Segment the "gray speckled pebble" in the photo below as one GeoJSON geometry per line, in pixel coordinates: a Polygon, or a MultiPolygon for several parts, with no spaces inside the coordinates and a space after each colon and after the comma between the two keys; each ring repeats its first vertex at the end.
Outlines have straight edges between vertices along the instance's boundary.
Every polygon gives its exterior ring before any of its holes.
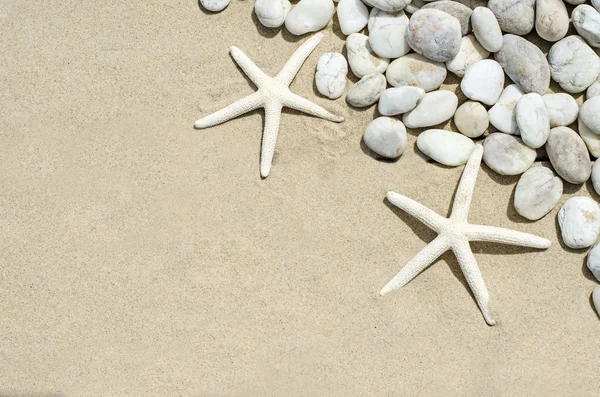
{"type": "Polygon", "coordinates": [[[526,145],[518,138],[511,135],[500,133],[493,133],[486,138],[483,143],[484,150],[483,159],[486,165],[496,172],[502,175],[516,175],[521,174],[531,167],[536,157],[536,151],[526,145]]]}
{"type": "Polygon", "coordinates": [[[577,36],[569,36],[554,44],[550,49],[548,56],[550,70],[552,79],[558,83],[566,91],[572,93],[577,93],[582,92],[595,82],[600,72],[600,59],[592,49],[586,44],[584,40],[577,36]]]}
{"type": "Polygon", "coordinates": [[[366,107],[372,105],[378,101],[382,93],[386,87],[386,80],[382,73],[376,73],[365,76],[349,89],[346,98],[347,102],[354,107],[366,107]]]}
{"type": "Polygon", "coordinates": [[[458,20],[445,12],[433,9],[421,9],[413,14],[410,20],[407,35],[407,39],[409,44],[415,51],[429,59],[440,62],[445,62],[454,58],[459,51],[462,34],[460,24],[458,20]]]}
{"type": "Polygon", "coordinates": [[[506,73],[525,93],[532,92],[536,92],[541,95],[545,94],[549,87],[550,79],[550,71],[548,63],[545,56],[538,47],[521,37],[507,33],[503,38],[503,44],[500,50],[495,54],[495,58],[501,65],[506,73]]]}
{"type": "Polygon", "coordinates": [[[563,241],[568,247],[575,249],[587,248],[595,243],[600,233],[600,208],[594,200],[588,197],[582,197],[581,196],[571,198],[565,202],[558,214],[558,220],[563,241]]]}
{"type": "Polygon", "coordinates": [[[567,127],[556,127],[551,130],[545,147],[552,166],[559,175],[568,182],[575,184],[580,184],[586,182],[589,178],[591,174],[591,164],[589,154],[586,145],[580,136],[574,131],[567,127]]]}
{"type": "Polygon", "coordinates": [[[501,28],[505,32],[520,35],[524,35],[530,32],[534,28],[535,11],[534,13],[535,0],[490,0],[487,5],[495,15],[501,28]]]}
{"type": "Polygon", "coordinates": [[[458,20],[461,26],[461,32],[463,36],[464,36],[471,32],[471,24],[470,20],[472,12],[472,10],[468,7],[455,1],[444,0],[428,3],[420,9],[436,9],[445,12],[454,17],[458,20]]]}
{"type": "Polygon", "coordinates": [[[514,205],[517,212],[522,216],[530,220],[536,220],[540,219],[550,212],[558,203],[562,197],[563,189],[563,184],[560,178],[556,176],[549,168],[538,166],[530,169],[523,173],[518,182],[515,190],[514,201],[514,205]]]}
{"type": "Polygon", "coordinates": [[[397,158],[402,155],[406,148],[407,144],[407,136],[406,129],[401,121],[390,117],[379,117],[371,122],[367,127],[366,131],[363,137],[366,146],[374,152],[386,158],[397,158]]]}
{"type": "Polygon", "coordinates": [[[582,4],[575,8],[572,13],[572,18],[573,24],[578,34],[590,45],[594,47],[600,47],[600,13],[591,6],[582,4]]]}

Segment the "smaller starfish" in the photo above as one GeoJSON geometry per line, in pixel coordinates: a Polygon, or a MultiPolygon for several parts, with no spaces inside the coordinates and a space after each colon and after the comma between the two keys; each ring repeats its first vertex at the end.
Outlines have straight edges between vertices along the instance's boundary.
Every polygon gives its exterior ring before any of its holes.
{"type": "Polygon", "coordinates": [[[203,118],[195,122],[195,128],[200,129],[214,126],[261,107],[265,109],[265,123],[262,141],[260,170],[262,178],[269,175],[275,148],[280,122],[282,108],[287,107],[334,122],[343,122],[344,118],[332,114],[320,106],[309,101],[291,92],[289,86],[305,61],[322,39],[324,34],[318,33],[308,40],[294,53],[277,76],[273,78],[266,75],[237,47],[230,47],[230,53],[234,60],[258,88],[257,92],[235,102],[225,108],[203,118]]]}
{"type": "Polygon", "coordinates": [[[551,241],[534,235],[497,227],[469,224],[467,220],[473,193],[483,153],[483,148],[479,143],[474,149],[463,172],[457,192],[450,217],[444,218],[426,207],[406,197],[394,192],[387,192],[387,198],[392,204],[418,219],[430,228],[438,233],[438,237],[431,242],[400,270],[396,276],[379,292],[382,296],[393,290],[400,289],[436,260],[439,256],[448,250],[452,250],[456,256],[461,269],[487,324],[492,325],[496,324],[488,312],[488,305],[489,295],[483,279],[469,244],[470,241],[479,241],[501,243],[534,248],[545,249],[550,246],[551,241]]]}

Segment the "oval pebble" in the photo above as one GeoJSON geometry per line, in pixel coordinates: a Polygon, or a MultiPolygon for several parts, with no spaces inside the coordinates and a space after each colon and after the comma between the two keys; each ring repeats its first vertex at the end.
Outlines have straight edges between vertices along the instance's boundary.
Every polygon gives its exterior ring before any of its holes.
{"type": "Polygon", "coordinates": [[[382,73],[375,73],[365,76],[350,88],[346,96],[346,101],[351,105],[355,107],[367,107],[377,102],[386,87],[386,80],[382,73]]]}
{"type": "Polygon", "coordinates": [[[415,108],[409,112],[404,114],[403,121],[406,127],[411,128],[417,128],[433,126],[444,122],[452,118],[457,108],[458,102],[457,96],[452,92],[443,90],[427,93],[415,108]]]}
{"type": "Polygon", "coordinates": [[[597,313],[600,317],[600,285],[599,285],[595,287],[593,292],[592,295],[592,300],[597,313]]]}
{"type": "Polygon", "coordinates": [[[575,8],[572,13],[572,18],[573,24],[578,34],[590,45],[597,48],[600,47],[600,13],[591,6],[582,4],[575,8]]]}
{"type": "Polygon", "coordinates": [[[592,199],[587,197],[573,197],[566,201],[558,213],[558,220],[562,238],[564,244],[573,249],[578,249],[590,247],[596,242],[600,233],[600,208],[596,202],[592,199]]]}
{"type": "Polygon", "coordinates": [[[332,52],[323,54],[319,59],[317,64],[315,76],[315,81],[318,91],[323,95],[331,99],[336,99],[342,96],[343,93],[346,86],[346,77],[348,73],[348,65],[346,60],[342,54],[332,52]]]}
{"type": "Polygon", "coordinates": [[[370,13],[368,26],[369,34],[369,43],[372,49],[378,56],[391,59],[399,58],[405,55],[410,51],[410,47],[406,38],[406,32],[408,28],[409,20],[404,11],[400,11],[395,13],[389,13],[374,7],[370,13]]]}
{"type": "Polygon", "coordinates": [[[378,105],[378,109],[379,113],[385,116],[392,116],[405,113],[415,108],[420,100],[424,97],[425,91],[418,87],[404,86],[402,87],[390,88],[385,90],[381,96],[378,105]]]}
{"type": "Polygon", "coordinates": [[[535,27],[536,31],[541,38],[550,42],[555,42],[565,37],[568,31],[569,25],[569,15],[565,6],[562,0],[536,0],[536,8],[535,27]]]}
{"type": "Polygon", "coordinates": [[[597,194],[600,194],[600,161],[596,161],[592,167],[592,172],[591,176],[592,184],[594,189],[597,194]]]}
{"type": "Polygon", "coordinates": [[[593,97],[585,101],[579,111],[580,116],[582,120],[589,129],[596,134],[600,134],[600,96],[596,96],[598,97],[593,97]]]}
{"type": "Polygon", "coordinates": [[[426,92],[435,90],[439,88],[447,76],[447,71],[443,63],[435,62],[428,59],[418,54],[409,54],[393,61],[388,67],[386,74],[387,79],[390,84],[395,87],[402,86],[415,86],[424,89],[426,92]]]}
{"type": "Polygon", "coordinates": [[[490,0],[487,5],[496,17],[503,32],[512,33],[518,35],[526,35],[527,33],[531,32],[534,26],[535,12],[534,13],[535,0],[490,0]]]}
{"type": "Polygon", "coordinates": [[[460,86],[461,90],[465,95],[469,99],[481,102],[488,105],[494,105],[498,100],[503,91],[504,83],[504,71],[498,62],[490,59],[486,59],[476,62],[468,67],[462,80],[460,86]]]}
{"type": "Polygon", "coordinates": [[[367,36],[360,33],[354,33],[349,35],[346,41],[346,45],[349,65],[353,73],[356,77],[361,78],[369,74],[376,73],[384,73],[389,65],[389,59],[378,57],[371,49],[367,36]]]}
{"type": "Polygon", "coordinates": [[[369,11],[365,5],[361,0],[340,0],[336,12],[342,33],[345,35],[349,35],[361,31],[367,24],[369,16],[369,11]]]}
{"type": "Polygon", "coordinates": [[[589,99],[596,96],[600,96],[600,76],[599,79],[598,79],[593,83],[588,88],[586,92],[586,99],[589,99]]]}
{"type": "Polygon", "coordinates": [[[369,5],[388,12],[397,12],[403,10],[407,5],[411,3],[411,0],[364,0],[365,3],[369,5]]]}
{"type": "Polygon", "coordinates": [[[557,173],[568,182],[575,184],[580,184],[585,182],[589,179],[591,172],[591,166],[589,154],[586,145],[580,136],[574,131],[567,127],[556,127],[551,130],[545,147],[551,163],[557,173]]]}
{"type": "MultiPolygon", "coordinates": [[[[590,271],[600,283],[600,243],[596,243],[593,247],[588,254],[587,261],[587,266],[590,271]]],[[[597,309],[600,315],[600,299],[598,302],[597,309]]]]}
{"type": "Polygon", "coordinates": [[[405,151],[407,144],[407,136],[406,129],[402,122],[394,118],[386,117],[378,117],[369,124],[363,137],[366,146],[374,152],[383,157],[393,159],[400,157],[405,151]]]}
{"type": "Polygon", "coordinates": [[[549,94],[542,96],[546,105],[549,114],[551,127],[566,126],[570,125],[576,120],[579,113],[579,107],[576,101],[571,95],[563,93],[557,93],[553,94],[549,94]]]}
{"type": "Polygon", "coordinates": [[[519,100],[524,94],[517,85],[511,84],[505,88],[495,105],[488,111],[489,121],[498,130],[507,134],[515,135],[519,135],[518,125],[516,121],[515,107],[519,100]]]}
{"type": "Polygon", "coordinates": [[[566,91],[572,93],[577,93],[582,92],[595,82],[600,72],[600,59],[592,49],[586,44],[584,40],[577,36],[569,36],[554,44],[550,49],[548,57],[551,75],[552,79],[558,83],[566,91]]]}
{"type": "Polygon", "coordinates": [[[254,11],[260,23],[264,26],[270,28],[274,28],[282,26],[285,21],[285,19],[292,7],[289,0],[256,0],[254,8],[254,11]]]}
{"type": "Polygon", "coordinates": [[[459,21],[461,28],[461,34],[464,36],[471,32],[471,24],[470,19],[472,14],[472,10],[468,7],[456,1],[443,0],[429,3],[420,8],[423,9],[436,9],[445,12],[450,15],[454,17],[459,21]]]}
{"type": "Polygon", "coordinates": [[[542,96],[536,93],[530,93],[522,96],[517,103],[515,110],[515,114],[516,120],[521,137],[525,144],[532,148],[538,148],[543,146],[547,141],[550,131],[550,123],[549,114],[542,96]]]}
{"type": "Polygon", "coordinates": [[[458,130],[463,134],[471,138],[476,138],[482,135],[486,131],[489,126],[489,119],[487,111],[484,106],[477,102],[471,101],[467,101],[460,106],[455,113],[454,118],[454,122],[458,130]]]}
{"type": "Polygon", "coordinates": [[[491,52],[497,52],[501,47],[503,43],[503,39],[502,32],[495,15],[488,7],[478,7],[474,9],[471,18],[472,28],[475,36],[481,45],[487,50],[491,52]]]}
{"type": "Polygon", "coordinates": [[[462,38],[459,53],[451,60],[446,63],[446,69],[459,77],[463,77],[467,68],[475,63],[489,57],[489,52],[479,44],[474,35],[468,35],[462,38]]]}
{"type": "Polygon", "coordinates": [[[410,46],[416,52],[434,61],[441,62],[445,62],[454,58],[459,51],[462,37],[460,24],[458,20],[445,12],[433,9],[421,9],[413,14],[410,19],[407,34],[407,39],[410,46]]]}
{"type": "Polygon", "coordinates": [[[588,150],[593,157],[598,158],[600,157],[600,135],[592,132],[581,120],[581,118],[578,118],[578,130],[579,134],[583,140],[588,150]]]}
{"type": "Polygon", "coordinates": [[[451,131],[436,129],[431,129],[420,133],[417,139],[417,146],[421,152],[437,162],[447,166],[456,166],[466,164],[475,146],[472,140],[465,136],[451,131]]]}
{"type": "Polygon", "coordinates": [[[231,0],[200,0],[200,3],[206,10],[214,12],[219,12],[221,11],[229,5],[230,1],[231,0]]]}
{"type": "Polygon", "coordinates": [[[499,133],[492,133],[483,142],[484,149],[483,160],[487,166],[496,172],[502,175],[516,175],[521,174],[530,168],[536,157],[536,151],[526,145],[518,138],[507,134],[499,133]]]}
{"type": "Polygon", "coordinates": [[[285,20],[285,27],[292,35],[302,35],[310,32],[314,32],[325,28],[332,18],[334,13],[334,4],[332,0],[300,0],[292,9],[288,14],[285,20]]]}
{"type": "Polygon", "coordinates": [[[517,212],[525,218],[534,221],[540,219],[550,212],[558,203],[562,197],[563,189],[563,185],[562,180],[558,177],[548,168],[540,166],[532,168],[523,173],[518,182],[515,190],[514,201],[514,205],[517,212]]]}
{"type": "Polygon", "coordinates": [[[495,53],[495,58],[503,68],[505,72],[510,78],[514,82],[525,92],[536,92],[541,95],[545,94],[549,87],[550,79],[550,71],[548,63],[545,56],[538,47],[525,39],[521,37],[510,34],[506,34],[503,38],[503,44],[499,51],[495,53]]]}

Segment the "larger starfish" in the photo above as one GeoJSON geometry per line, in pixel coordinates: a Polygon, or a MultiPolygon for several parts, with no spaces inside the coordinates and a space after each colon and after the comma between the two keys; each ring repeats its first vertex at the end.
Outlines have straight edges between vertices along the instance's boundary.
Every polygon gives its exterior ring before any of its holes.
{"type": "Polygon", "coordinates": [[[418,219],[439,235],[423,249],[408,263],[397,274],[379,293],[384,295],[393,290],[400,289],[436,260],[440,255],[448,250],[453,251],[469,286],[487,324],[492,326],[497,323],[491,318],[488,308],[489,295],[482,276],[470,247],[469,241],[479,241],[501,243],[534,248],[545,249],[550,246],[551,241],[534,235],[497,227],[469,224],[467,220],[473,193],[483,153],[483,147],[478,144],[474,149],[463,172],[453,205],[451,216],[447,218],[442,217],[428,208],[400,194],[392,192],[387,192],[387,198],[392,204],[418,219]]]}
{"type": "Polygon", "coordinates": [[[231,56],[243,71],[259,89],[255,93],[237,101],[226,107],[195,122],[195,128],[201,129],[217,125],[258,108],[264,108],[265,114],[265,122],[262,141],[260,173],[262,177],[267,177],[270,171],[279,129],[282,108],[287,107],[325,119],[336,122],[343,122],[344,118],[332,114],[320,106],[309,101],[291,92],[289,86],[305,61],[322,39],[324,34],[319,33],[307,40],[291,57],[276,77],[272,78],[263,73],[241,50],[234,46],[230,48],[231,56]]]}

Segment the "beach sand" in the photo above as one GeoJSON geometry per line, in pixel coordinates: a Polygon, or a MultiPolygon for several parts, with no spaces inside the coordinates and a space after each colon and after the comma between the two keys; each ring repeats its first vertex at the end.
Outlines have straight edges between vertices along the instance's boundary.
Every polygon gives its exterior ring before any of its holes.
{"type": "MultiPolygon", "coordinates": [[[[410,132],[408,150],[396,163],[375,160],[361,142],[363,131],[376,114],[376,108],[352,110],[342,98],[333,102],[318,95],[313,85],[315,64],[322,53],[343,50],[343,38],[334,22],[291,86],[293,91],[346,118],[344,123],[336,124],[288,110],[284,111],[271,177],[260,180],[259,159],[263,115],[261,110],[208,130],[193,130],[194,121],[255,90],[227,54],[231,44],[239,47],[268,74],[275,75],[303,40],[282,31],[261,29],[252,13],[253,1],[235,1],[219,15],[202,11],[194,0],[152,1],[5,1],[0,12],[0,46],[3,56],[0,79],[0,397],[125,396],[596,396],[600,387],[600,322],[589,297],[596,283],[585,265],[586,251],[571,251],[560,245],[556,219],[559,206],[537,223],[528,222],[515,213],[511,200],[518,177],[501,177],[482,165],[469,220],[528,232],[551,239],[552,247],[545,252],[488,244],[472,244],[490,294],[490,309],[499,326],[487,327],[450,252],[401,290],[381,298],[378,292],[435,234],[385,201],[386,191],[398,191],[446,216],[462,170],[429,163],[415,148],[416,132],[410,132]]],[[[564,201],[578,194],[598,198],[589,182],[582,186],[565,185],[564,201]]],[[[443,88],[456,90],[456,78],[443,88]]]]}

